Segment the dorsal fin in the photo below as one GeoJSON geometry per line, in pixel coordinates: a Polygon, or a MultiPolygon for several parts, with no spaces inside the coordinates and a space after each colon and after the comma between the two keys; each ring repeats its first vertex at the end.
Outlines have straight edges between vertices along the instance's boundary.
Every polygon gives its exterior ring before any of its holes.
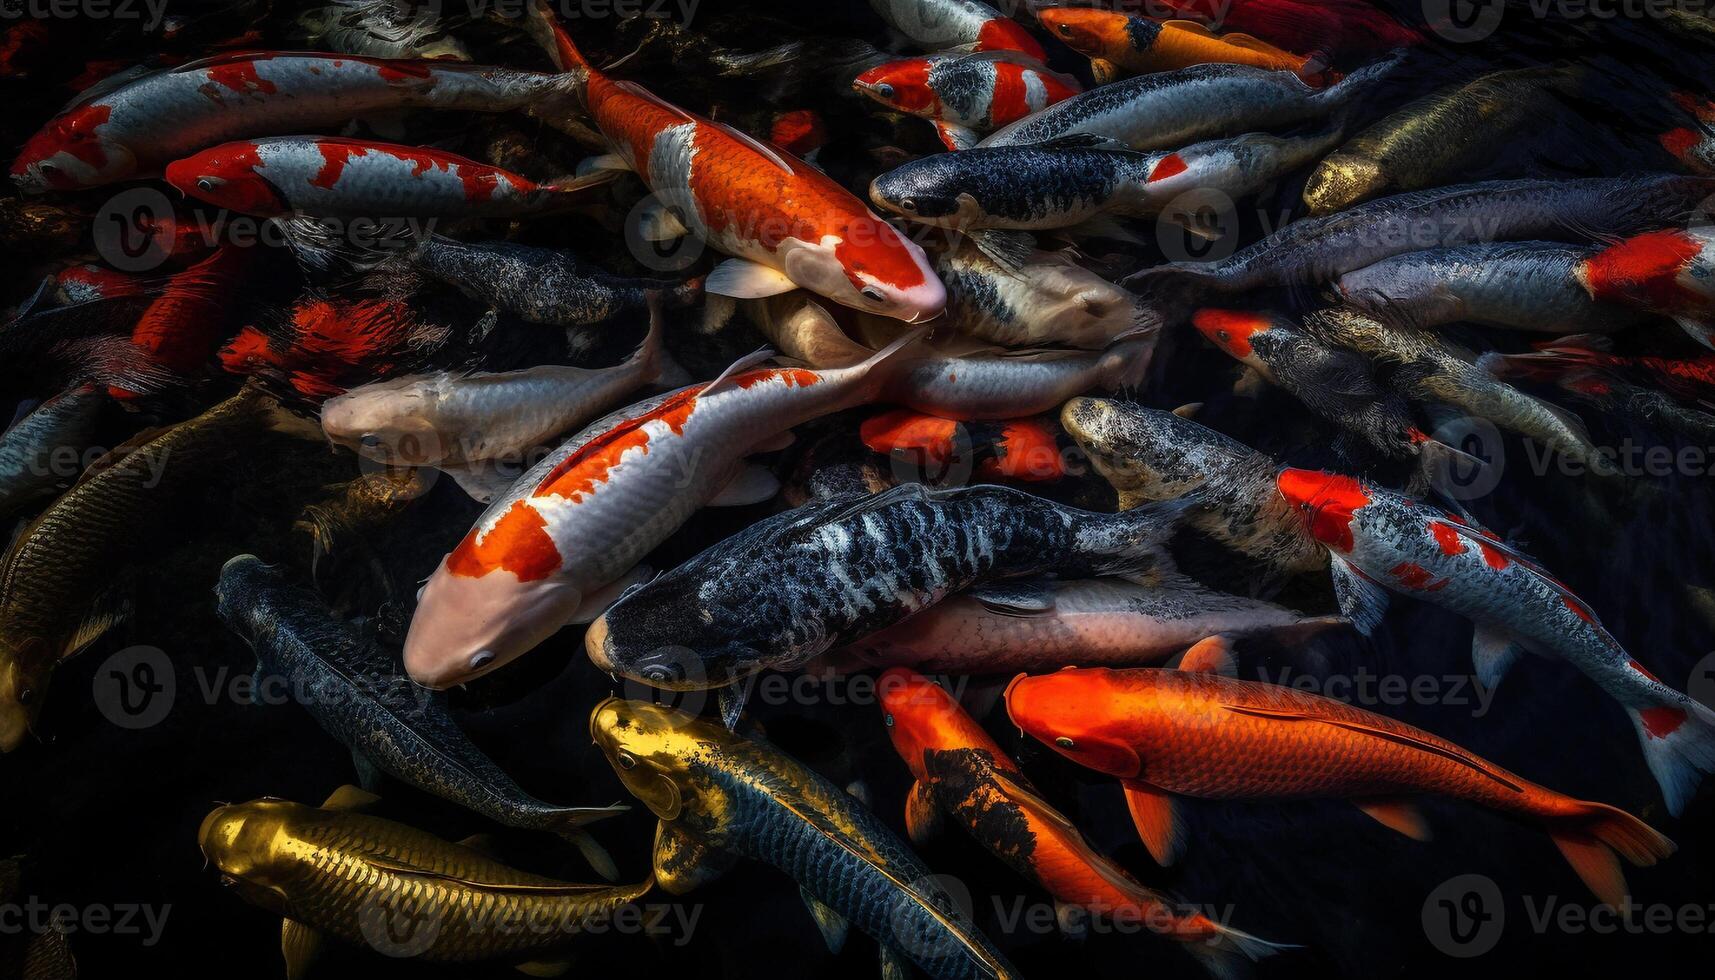
{"type": "Polygon", "coordinates": [[[1293,710],[1224,703],[1222,707],[1235,713],[1286,721],[1300,721],[1317,722],[1397,743],[1451,760],[1485,776],[1516,792],[1524,793],[1524,788],[1512,779],[1471,757],[1417,737],[1409,733],[1394,731],[1345,719],[1321,716],[1293,710]]]}

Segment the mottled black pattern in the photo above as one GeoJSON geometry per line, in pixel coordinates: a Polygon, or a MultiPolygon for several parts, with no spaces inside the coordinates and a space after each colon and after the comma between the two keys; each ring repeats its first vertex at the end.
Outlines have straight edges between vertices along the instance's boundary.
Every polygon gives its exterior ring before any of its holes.
{"type": "Polygon", "coordinates": [[[585,263],[566,252],[508,242],[469,243],[436,237],[423,242],[409,257],[413,267],[455,287],[475,299],[530,322],[560,325],[583,325],[601,322],[623,313],[644,314],[647,290],[670,289],[676,282],[616,277],[585,263]]]}
{"type": "Polygon", "coordinates": [[[1329,216],[1299,220],[1224,259],[1206,263],[1174,263],[1146,270],[1145,277],[1187,275],[1227,291],[1279,285],[1323,283],[1348,272],[1404,252],[1496,240],[1621,237],[1672,223],[1689,214],[1715,191],[1715,179],[1673,175],[1647,175],[1612,178],[1499,180],[1401,194],[1366,202],[1329,216]]]}
{"type": "Polygon", "coordinates": [[[1128,16],[1125,26],[1125,31],[1133,49],[1142,52],[1150,50],[1162,32],[1162,25],[1156,21],[1136,16],[1128,16]]]}
{"type": "Polygon", "coordinates": [[[461,805],[505,825],[565,832],[605,811],[557,807],[530,796],[465,736],[449,714],[443,695],[415,685],[388,653],[361,640],[314,592],[289,585],[281,573],[249,555],[234,558],[224,567],[216,590],[219,616],[256,652],[262,684],[281,683],[331,736],[383,771],[408,784],[461,805]]]}
{"type": "Polygon", "coordinates": [[[1033,146],[981,148],[935,155],[907,163],[876,179],[873,192],[907,214],[933,218],[957,213],[959,196],[970,194],[985,217],[1009,224],[1036,225],[1064,216],[1076,218],[1114,204],[1130,183],[1146,181],[1150,166],[1148,156],[1128,150],[1052,144],[1033,146]]]}
{"type": "Polygon", "coordinates": [[[988,99],[994,76],[992,63],[979,60],[957,59],[942,59],[931,62],[928,72],[928,87],[957,118],[972,119],[988,99]]]}
{"type": "Polygon", "coordinates": [[[1177,507],[1141,508],[1113,515],[1083,511],[1007,488],[986,485],[939,491],[908,483],[872,497],[815,502],[757,523],[623,597],[605,613],[607,655],[619,672],[663,687],[716,687],[764,668],[791,669],[826,651],[894,623],[960,589],[995,579],[1047,573],[1084,577],[1153,566],[1177,507]]]}
{"type": "Polygon", "coordinates": [[[936,268],[947,290],[947,313],[958,322],[974,321],[986,318],[998,324],[1012,324],[1017,318],[1017,312],[1001,293],[992,277],[980,270],[962,266],[954,253],[944,253],[936,259],[936,268]]]}
{"type": "Polygon", "coordinates": [[[1274,382],[1304,403],[1309,409],[1359,437],[1384,456],[1397,459],[1415,457],[1414,424],[1407,404],[1376,378],[1369,360],[1356,352],[1328,344],[1279,321],[1269,329],[1252,335],[1250,341],[1256,356],[1267,366],[1274,382]]]}
{"type": "Polygon", "coordinates": [[[1662,392],[1638,386],[1610,377],[1581,376],[1562,384],[1567,390],[1607,410],[1635,419],[1646,424],[1659,426],[1699,440],[1701,445],[1715,445],[1715,414],[1687,407],[1662,392]]]}
{"type": "MultiPolygon", "coordinates": [[[[1038,876],[1031,863],[1036,847],[1036,838],[1018,804],[1007,797],[995,780],[995,760],[986,749],[962,748],[950,750],[930,749],[923,752],[929,790],[936,805],[970,833],[975,840],[1022,876],[1034,880],[1038,876]]],[[[1029,781],[1019,773],[1010,778],[1029,789],[1029,781]]]]}
{"type": "Polygon", "coordinates": [[[1006,963],[955,904],[915,853],[875,815],[817,773],[789,761],[768,765],[746,765],[741,774],[724,758],[692,761],[692,780],[717,789],[732,810],[715,843],[726,852],[769,864],[792,878],[862,932],[905,955],[938,980],[973,980],[991,975],[965,948],[972,941],[1004,969],[1006,963]],[[877,864],[956,924],[956,932],[908,895],[877,864]],[[832,838],[841,838],[874,855],[873,861],[861,859],[832,838]],[[781,804],[789,800],[803,811],[797,814],[781,804]]]}

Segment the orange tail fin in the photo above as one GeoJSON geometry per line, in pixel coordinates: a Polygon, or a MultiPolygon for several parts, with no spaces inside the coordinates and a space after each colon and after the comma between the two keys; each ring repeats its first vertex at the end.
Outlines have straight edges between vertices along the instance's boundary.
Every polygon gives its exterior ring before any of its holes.
{"type": "Polygon", "coordinates": [[[1677,848],[1672,841],[1629,813],[1601,803],[1585,803],[1588,809],[1585,813],[1552,821],[1547,828],[1554,842],[1582,880],[1601,901],[1617,909],[1623,908],[1628,889],[1618,859],[1623,858],[1634,866],[1647,867],[1671,855],[1677,848]]]}
{"type": "Polygon", "coordinates": [[[550,8],[546,0],[535,0],[526,13],[526,29],[547,52],[561,71],[570,72],[581,70],[586,72],[591,70],[591,66],[575,45],[566,29],[550,8]]]}

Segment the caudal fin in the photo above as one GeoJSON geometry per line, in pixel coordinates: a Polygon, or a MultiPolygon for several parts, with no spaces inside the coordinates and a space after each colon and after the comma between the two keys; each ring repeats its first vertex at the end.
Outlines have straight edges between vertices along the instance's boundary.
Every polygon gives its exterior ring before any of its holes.
{"type": "Polygon", "coordinates": [[[1187,944],[1186,948],[1211,975],[1222,980],[1237,980],[1250,974],[1253,963],[1281,951],[1300,948],[1294,945],[1270,942],[1231,927],[1215,924],[1215,932],[1208,938],[1187,944]]]}
{"type": "Polygon", "coordinates": [[[525,14],[525,29],[537,43],[541,45],[561,71],[571,73],[588,73],[592,67],[578,49],[563,25],[555,15],[546,0],[533,0],[525,14]]]}
{"type": "Polygon", "coordinates": [[[1677,848],[1673,842],[1633,815],[1604,804],[1586,803],[1587,813],[1554,820],[1546,827],[1552,839],[1575,871],[1599,900],[1615,908],[1623,908],[1628,891],[1620,863],[1621,858],[1634,866],[1647,867],[1671,855],[1677,848]]]}
{"type": "Polygon", "coordinates": [[[1173,573],[1176,567],[1166,545],[1185,512],[1201,503],[1200,497],[1193,494],[1179,499],[1149,504],[1114,514],[1090,514],[1091,522],[1077,532],[1077,546],[1091,561],[1093,574],[1134,576],[1149,573],[1173,573]]]}
{"type": "Polygon", "coordinates": [[[1628,711],[1637,729],[1647,763],[1662,791],[1669,813],[1678,816],[1695,792],[1703,774],[1715,771],[1715,712],[1682,694],[1667,690],[1659,704],[1642,708],[1628,707],[1628,711]]]}

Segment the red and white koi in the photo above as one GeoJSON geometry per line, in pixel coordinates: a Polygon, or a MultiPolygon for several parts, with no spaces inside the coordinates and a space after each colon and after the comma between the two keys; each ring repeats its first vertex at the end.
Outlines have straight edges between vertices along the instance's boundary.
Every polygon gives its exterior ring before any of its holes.
{"type": "Polygon", "coordinates": [[[1310,532],[1330,550],[1336,593],[1343,609],[1361,629],[1373,628],[1384,612],[1389,589],[1434,603],[1471,619],[1476,627],[1472,652],[1479,681],[1490,687],[1498,682],[1520,649],[1559,657],[1579,668],[1627,710],[1637,730],[1649,767],[1661,787],[1670,813],[1680,813],[1703,774],[1715,768],[1715,712],[1658,680],[1603,628],[1592,608],[1546,570],[1483,528],[1406,496],[1342,475],[1288,468],[1276,479],[1279,492],[1299,510],[1310,532]]]}
{"type": "Polygon", "coordinates": [[[92,88],[30,138],[12,166],[11,178],[25,192],[85,188],[156,174],[168,163],[214,145],[244,138],[290,134],[343,125],[365,114],[411,108],[494,112],[547,107],[572,95],[577,82],[560,75],[426,60],[387,60],[340,54],[269,52],[228,54],[92,88]]]}
{"type": "Polygon", "coordinates": [[[1715,231],[1703,226],[1686,229],[1668,229],[1640,234],[1608,246],[1579,263],[1573,273],[1594,300],[1624,304],[1670,317],[1691,337],[1707,347],[1715,348],[1715,231]]]}
{"type": "Polygon", "coordinates": [[[932,121],[944,144],[953,151],[974,146],[981,136],[1083,91],[1076,79],[1051,70],[1041,63],[1009,50],[964,55],[938,56],[891,61],[867,70],[854,79],[852,88],[884,105],[932,121]]]}
{"type": "Polygon", "coordinates": [[[223,144],[167,165],[166,181],[186,195],[241,213],[265,217],[297,213],[328,217],[367,215],[406,217],[514,215],[561,206],[587,188],[589,181],[558,185],[540,184],[506,170],[446,152],[403,145],[328,137],[281,137],[223,144]]]}
{"type": "Polygon", "coordinates": [[[741,298],[760,298],[802,287],[845,305],[908,321],[927,319],[942,311],[946,294],[923,251],[821,171],[728,126],[684,111],[633,83],[613,80],[589,64],[553,17],[539,2],[532,22],[563,69],[583,83],[583,104],[614,152],[596,162],[596,167],[634,171],[657,197],[644,222],[646,237],[667,239],[690,233],[733,258],[719,264],[705,282],[707,292],[741,298]]]}
{"type": "Polygon", "coordinates": [[[1040,60],[1047,57],[1039,43],[1020,25],[994,8],[976,0],[870,0],[872,8],[891,26],[924,50],[939,51],[954,49],[977,51],[1014,50],[1040,60]]]}
{"type": "Polygon", "coordinates": [[[874,400],[899,365],[894,356],[917,339],[913,333],[858,365],[841,369],[753,368],[743,360],[717,379],[634,404],[592,424],[526,473],[506,494],[497,497],[454,551],[446,556],[425,587],[405,641],[404,663],[414,681],[442,688],[494,670],[525,653],[568,623],[593,621],[629,583],[641,558],[677,530],[696,510],[711,503],[749,503],[770,498],[779,487],[769,475],[742,465],[744,455],[778,444],[794,425],[874,400]]]}

